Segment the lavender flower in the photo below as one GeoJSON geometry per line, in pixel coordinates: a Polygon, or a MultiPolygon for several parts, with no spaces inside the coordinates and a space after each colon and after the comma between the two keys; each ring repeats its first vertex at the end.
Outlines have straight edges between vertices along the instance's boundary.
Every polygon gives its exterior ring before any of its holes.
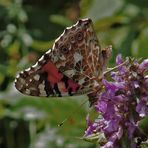
{"type": "Polygon", "coordinates": [[[142,131],[138,126],[140,120],[148,115],[148,75],[145,74],[148,72],[148,59],[144,60],[141,64],[138,60],[129,59],[125,64],[121,64],[124,62],[121,55],[118,55],[116,59],[116,63],[118,67],[117,71],[111,73],[112,81],[109,81],[105,79],[102,81],[106,89],[98,97],[98,101],[95,107],[97,112],[99,113],[99,118],[96,119],[94,123],[93,123],[87,118],[88,123],[88,127],[85,133],[84,137],[90,137],[94,134],[104,134],[104,142],[101,143],[101,148],[119,148],[126,147],[125,145],[123,146],[124,141],[133,148],[138,148],[141,143],[147,139],[146,135],[142,131]],[[101,113],[101,119],[100,117],[101,113]]]}

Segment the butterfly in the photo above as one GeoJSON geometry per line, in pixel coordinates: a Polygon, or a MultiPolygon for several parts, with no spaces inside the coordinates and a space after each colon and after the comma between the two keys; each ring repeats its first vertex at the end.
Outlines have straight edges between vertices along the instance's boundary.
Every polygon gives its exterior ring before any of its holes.
{"type": "Polygon", "coordinates": [[[80,19],[77,23],[70,27],[67,27],[64,31],[55,41],[52,48],[47,51],[37,62],[36,64],[29,68],[23,71],[18,74],[15,80],[15,86],[17,90],[24,94],[32,96],[53,97],[59,97],[76,95],[87,94],[92,105],[95,101],[96,95],[99,91],[102,85],[101,81],[103,77],[103,73],[106,69],[107,63],[111,56],[112,46],[105,47],[107,48],[102,49],[100,45],[94,30],[92,20],[87,18],[85,19],[80,19]]]}

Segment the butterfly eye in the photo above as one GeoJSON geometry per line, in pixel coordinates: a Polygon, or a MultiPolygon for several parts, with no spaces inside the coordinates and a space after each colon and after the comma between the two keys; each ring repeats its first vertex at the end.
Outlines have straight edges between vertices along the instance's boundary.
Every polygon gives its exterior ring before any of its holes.
{"type": "Polygon", "coordinates": [[[61,45],[60,51],[61,49],[62,53],[66,54],[70,51],[69,50],[68,46],[64,45],[62,47],[61,45]]]}
{"type": "Polygon", "coordinates": [[[79,41],[82,41],[83,39],[83,33],[82,32],[78,32],[76,35],[76,39],[79,41]]]}

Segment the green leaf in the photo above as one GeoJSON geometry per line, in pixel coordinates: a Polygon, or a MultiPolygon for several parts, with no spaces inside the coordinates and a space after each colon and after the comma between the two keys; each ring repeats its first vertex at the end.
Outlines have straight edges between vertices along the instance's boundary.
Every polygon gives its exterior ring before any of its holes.
{"type": "Polygon", "coordinates": [[[108,0],[110,1],[106,0],[93,0],[93,1],[90,6],[88,10],[87,11],[86,16],[91,18],[92,20],[96,20],[106,17],[111,16],[117,12],[118,11],[119,11],[122,6],[123,2],[122,4],[122,0],[108,0]]]}
{"type": "Polygon", "coordinates": [[[22,109],[28,107],[36,108],[37,111],[45,112],[47,115],[43,118],[44,119],[40,118],[40,122],[44,122],[43,126],[44,125],[48,123],[54,127],[58,128],[58,124],[60,124],[64,119],[68,118],[68,119],[61,128],[59,126],[59,132],[66,136],[70,136],[70,137],[74,136],[78,136],[83,135],[83,133],[85,129],[85,120],[86,114],[85,107],[79,107],[79,105],[77,101],[75,100],[80,100],[78,101],[83,102],[86,97],[87,96],[81,96],[79,97],[68,97],[60,99],[58,98],[47,98],[27,97],[23,97],[11,104],[9,115],[12,117],[18,117],[24,119],[25,119],[24,112],[22,115],[22,109]],[[66,131],[70,131],[71,135],[68,134],[70,133],[66,131]]]}
{"type": "Polygon", "coordinates": [[[137,29],[133,27],[134,28],[129,28],[129,31],[126,36],[124,40],[121,45],[121,49],[120,47],[119,52],[123,54],[125,56],[131,56],[132,55],[131,50],[132,44],[135,39],[136,39],[137,35],[138,33],[139,35],[139,30],[137,30],[137,29]]]}
{"type": "Polygon", "coordinates": [[[148,116],[146,117],[139,122],[139,126],[144,133],[148,136],[148,116]]]}
{"type": "Polygon", "coordinates": [[[31,46],[33,48],[38,51],[44,51],[44,52],[51,48],[52,46],[54,41],[48,41],[50,42],[45,41],[35,40],[33,40],[33,42],[31,46]]]}
{"type": "Polygon", "coordinates": [[[124,0],[128,3],[131,3],[139,7],[143,8],[147,8],[148,4],[148,1],[146,0],[124,0]]]}
{"type": "Polygon", "coordinates": [[[61,15],[50,15],[50,18],[49,18],[51,22],[58,24],[65,27],[73,25],[72,24],[72,22],[68,19],[65,17],[61,15]]]}
{"type": "Polygon", "coordinates": [[[81,16],[87,16],[87,13],[90,8],[91,8],[93,1],[94,0],[81,0],[80,6],[81,8],[81,16]]]}
{"type": "Polygon", "coordinates": [[[12,43],[11,44],[8,48],[8,54],[11,56],[16,55],[14,54],[18,54],[20,47],[20,42],[17,40],[16,40],[12,43]]]}
{"type": "Polygon", "coordinates": [[[147,28],[143,29],[143,30],[140,36],[138,41],[139,41],[138,51],[137,55],[138,57],[142,57],[147,58],[148,56],[148,39],[147,41],[148,37],[148,28],[147,28]]]}
{"type": "Polygon", "coordinates": [[[94,23],[95,32],[96,30],[97,32],[109,30],[112,25],[116,23],[125,24],[126,24],[130,21],[129,20],[126,16],[120,15],[116,16],[114,16],[103,18],[99,20],[96,20],[94,23]]]}
{"type": "Polygon", "coordinates": [[[0,70],[1,74],[6,75],[7,73],[8,67],[4,65],[0,64],[0,70]]]}

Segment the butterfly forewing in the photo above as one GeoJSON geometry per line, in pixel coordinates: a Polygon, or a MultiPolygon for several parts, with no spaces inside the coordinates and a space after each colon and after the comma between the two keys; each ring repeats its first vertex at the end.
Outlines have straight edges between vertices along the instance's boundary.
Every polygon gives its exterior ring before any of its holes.
{"type": "Polygon", "coordinates": [[[56,40],[54,45],[53,48],[53,60],[56,65],[60,71],[61,71],[67,76],[72,79],[76,82],[81,86],[77,92],[78,93],[85,93],[91,91],[93,87],[98,83],[96,83],[96,79],[102,72],[102,66],[99,61],[99,55],[102,54],[100,45],[94,31],[92,21],[89,19],[82,19],[84,20],[80,20],[74,25],[72,27],[66,28],[62,35],[56,40]]]}

